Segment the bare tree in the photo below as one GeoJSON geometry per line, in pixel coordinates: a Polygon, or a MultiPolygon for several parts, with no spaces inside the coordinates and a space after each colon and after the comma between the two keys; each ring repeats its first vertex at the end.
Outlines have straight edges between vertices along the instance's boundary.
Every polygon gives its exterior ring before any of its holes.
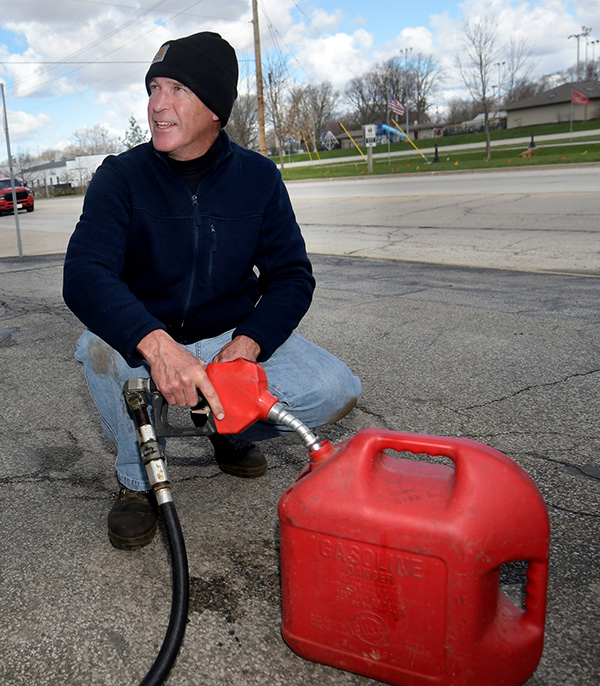
{"type": "Polygon", "coordinates": [[[18,153],[13,160],[17,178],[26,186],[31,185],[31,168],[36,165],[33,157],[28,153],[18,153]]]}
{"type": "Polygon", "coordinates": [[[60,150],[52,149],[46,149],[36,157],[36,161],[53,161],[61,159],[64,159],[64,152],[60,150]]]}
{"type": "Polygon", "coordinates": [[[360,77],[353,78],[344,93],[355,109],[355,117],[359,125],[387,120],[388,104],[391,97],[399,99],[410,114],[420,121],[425,120],[432,105],[430,98],[437,89],[442,76],[436,60],[432,57],[419,53],[410,59],[391,58],[360,77]]]}
{"type": "Polygon", "coordinates": [[[323,82],[316,85],[297,86],[290,91],[291,120],[300,130],[299,135],[303,132],[309,133],[316,145],[325,133],[325,126],[332,118],[337,104],[338,94],[329,82],[323,82]]]}
{"type": "Polygon", "coordinates": [[[381,81],[379,75],[375,70],[358,77],[353,78],[349,83],[345,91],[346,98],[347,98],[354,110],[353,117],[358,125],[369,124],[381,117],[381,81]]]}
{"type": "Polygon", "coordinates": [[[291,131],[290,118],[290,109],[287,98],[289,78],[287,64],[283,59],[269,58],[267,62],[265,90],[265,107],[268,118],[272,125],[280,155],[280,167],[284,169],[284,160],[283,141],[287,139],[291,131]]]}
{"type": "Polygon", "coordinates": [[[535,94],[534,89],[531,84],[531,77],[534,69],[534,65],[531,59],[532,51],[525,39],[516,40],[513,36],[508,47],[508,53],[505,62],[505,66],[503,83],[506,83],[505,90],[504,104],[512,103],[535,94]]]}
{"type": "Polygon", "coordinates": [[[345,91],[346,97],[355,110],[350,116],[358,125],[369,124],[387,119],[389,98],[398,98],[404,103],[408,102],[409,93],[412,87],[412,72],[405,70],[398,58],[391,58],[368,72],[351,80],[345,91]]]}
{"type": "Polygon", "coordinates": [[[116,137],[112,137],[104,125],[97,125],[91,128],[85,127],[76,130],[71,136],[72,144],[68,150],[69,154],[74,155],[88,155],[118,152],[122,146],[116,137]]]}
{"type": "Polygon", "coordinates": [[[433,57],[419,53],[409,61],[409,67],[411,74],[411,100],[416,112],[416,117],[417,121],[422,123],[428,119],[428,112],[432,105],[431,97],[438,89],[442,79],[442,75],[437,62],[433,57]]]}
{"type": "Polygon", "coordinates": [[[499,56],[495,26],[486,18],[473,24],[465,20],[463,42],[464,55],[456,54],[455,59],[456,65],[463,81],[472,98],[482,109],[484,116],[484,125],[486,145],[486,162],[491,160],[491,146],[489,124],[489,116],[495,103],[493,88],[493,69],[499,56]]]}
{"type": "Polygon", "coordinates": [[[399,58],[391,58],[382,64],[376,71],[376,82],[378,83],[377,94],[378,99],[381,109],[379,116],[385,119],[387,115],[388,104],[391,97],[398,98],[407,108],[410,95],[413,89],[413,77],[412,70],[408,68],[406,60],[401,62],[399,58]]]}
{"type": "Polygon", "coordinates": [[[477,113],[477,105],[470,99],[464,99],[456,97],[451,100],[448,104],[448,110],[445,117],[445,124],[456,124],[473,119],[477,113]]]}
{"type": "Polygon", "coordinates": [[[253,93],[239,95],[234,104],[227,126],[227,132],[231,139],[243,147],[258,151],[259,145],[258,114],[257,95],[253,93]]]}

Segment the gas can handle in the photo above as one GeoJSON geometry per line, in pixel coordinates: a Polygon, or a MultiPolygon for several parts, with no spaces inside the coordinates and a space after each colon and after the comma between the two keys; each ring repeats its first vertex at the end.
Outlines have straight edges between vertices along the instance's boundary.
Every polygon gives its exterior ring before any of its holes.
{"type": "Polygon", "coordinates": [[[525,590],[525,614],[524,619],[527,621],[543,627],[545,622],[547,593],[548,569],[548,561],[531,560],[528,565],[527,572],[527,580],[525,590]]]}
{"type": "Polygon", "coordinates": [[[365,441],[364,452],[370,454],[372,458],[386,449],[410,452],[414,454],[425,454],[431,457],[446,457],[454,462],[456,470],[456,489],[467,488],[482,469],[482,462],[487,462],[491,460],[500,461],[511,469],[516,467],[515,463],[503,454],[487,445],[469,439],[444,437],[376,429],[363,429],[355,437],[365,441]],[[472,459],[475,452],[478,459],[472,459]]]}

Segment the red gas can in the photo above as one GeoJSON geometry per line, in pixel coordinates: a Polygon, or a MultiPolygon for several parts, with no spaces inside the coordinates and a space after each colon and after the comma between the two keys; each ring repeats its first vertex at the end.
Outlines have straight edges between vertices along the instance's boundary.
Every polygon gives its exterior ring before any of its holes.
{"type": "Polygon", "coordinates": [[[534,482],[510,459],[494,449],[473,441],[367,429],[344,443],[324,449],[281,498],[279,506],[283,608],[282,633],[289,646],[302,657],[397,685],[492,686],[519,686],[536,668],[543,649],[549,545],[549,525],[546,505],[534,482]],[[514,605],[500,590],[500,566],[511,561],[528,562],[525,608],[514,605]],[[454,466],[401,458],[384,450],[450,457],[454,466]]]}

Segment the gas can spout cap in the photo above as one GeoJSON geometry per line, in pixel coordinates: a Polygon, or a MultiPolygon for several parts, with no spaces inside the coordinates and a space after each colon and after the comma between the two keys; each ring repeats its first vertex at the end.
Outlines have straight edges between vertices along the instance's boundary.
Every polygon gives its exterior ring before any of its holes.
{"type": "Polygon", "coordinates": [[[309,456],[312,464],[315,465],[320,464],[324,460],[331,456],[334,452],[334,448],[332,444],[329,440],[323,440],[309,448],[309,456]]]}

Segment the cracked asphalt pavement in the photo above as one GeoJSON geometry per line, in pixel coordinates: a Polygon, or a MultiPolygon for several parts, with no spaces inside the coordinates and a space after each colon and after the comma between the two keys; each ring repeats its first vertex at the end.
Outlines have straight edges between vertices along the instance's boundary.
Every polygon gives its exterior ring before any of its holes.
{"type": "MultiPolygon", "coordinates": [[[[446,265],[331,254],[312,255],[318,285],[314,304],[299,331],[346,361],[363,381],[363,394],[356,409],[336,425],[318,430],[320,436],[339,443],[363,426],[474,439],[500,450],[520,465],[536,482],[548,506],[552,535],[545,647],[541,662],[526,686],[594,686],[600,682],[598,639],[600,632],[600,443],[599,426],[600,336],[599,279],[589,276],[446,265]]],[[[103,434],[73,352],[81,327],[61,300],[62,254],[0,259],[0,500],[3,545],[0,555],[0,682],[5,686],[71,684],[137,684],[147,672],[162,641],[169,616],[171,590],[169,556],[163,530],[149,547],[130,553],[112,549],[106,536],[106,516],[117,490],[111,450],[103,434]]],[[[375,680],[301,659],[286,646],[280,634],[281,606],[277,502],[308,460],[299,439],[289,437],[264,444],[270,467],[266,477],[248,482],[219,472],[207,439],[169,439],[168,448],[171,481],[188,551],[191,582],[190,614],[183,645],[167,683],[173,685],[375,685],[375,680]]],[[[517,592],[522,577],[505,572],[501,581],[506,595],[517,592]]]]}

